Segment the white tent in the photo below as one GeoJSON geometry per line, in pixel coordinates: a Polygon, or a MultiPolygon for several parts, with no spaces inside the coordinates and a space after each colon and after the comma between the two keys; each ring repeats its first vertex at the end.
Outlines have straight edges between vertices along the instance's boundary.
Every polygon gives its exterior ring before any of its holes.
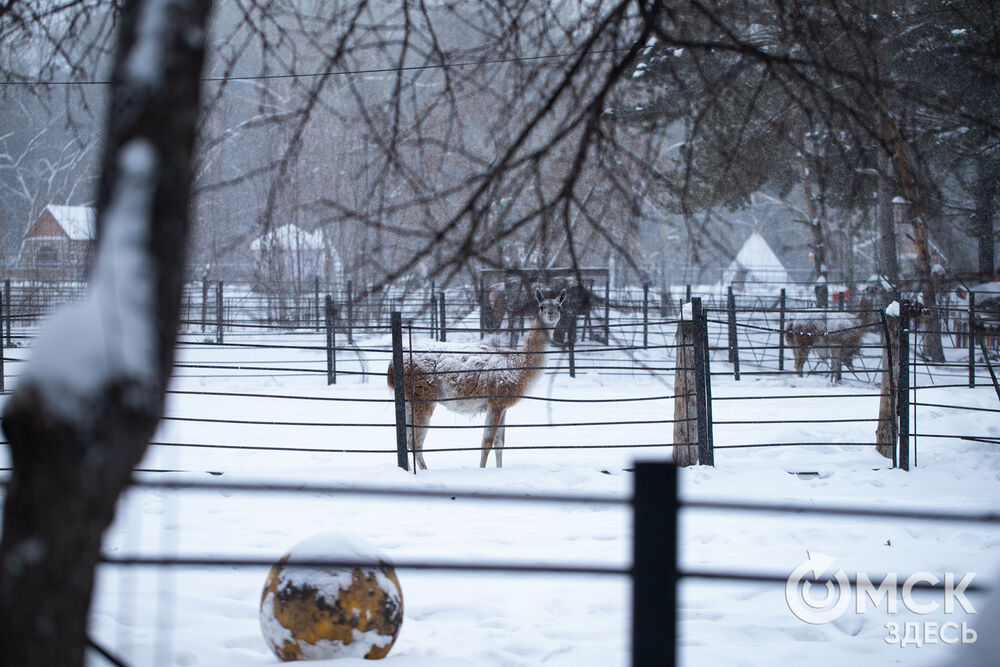
{"type": "Polygon", "coordinates": [[[723,274],[723,284],[740,283],[782,284],[790,281],[787,271],[767,242],[758,232],[754,231],[747,240],[723,274]]]}

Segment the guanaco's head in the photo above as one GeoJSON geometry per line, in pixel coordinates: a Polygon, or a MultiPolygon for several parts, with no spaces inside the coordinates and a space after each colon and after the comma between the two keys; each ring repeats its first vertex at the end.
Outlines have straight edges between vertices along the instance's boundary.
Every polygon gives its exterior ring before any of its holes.
{"type": "Polygon", "coordinates": [[[539,317],[543,325],[548,328],[554,327],[560,321],[562,306],[566,298],[566,289],[563,290],[556,299],[545,298],[540,289],[536,288],[535,292],[535,296],[539,309],[539,317]]]}

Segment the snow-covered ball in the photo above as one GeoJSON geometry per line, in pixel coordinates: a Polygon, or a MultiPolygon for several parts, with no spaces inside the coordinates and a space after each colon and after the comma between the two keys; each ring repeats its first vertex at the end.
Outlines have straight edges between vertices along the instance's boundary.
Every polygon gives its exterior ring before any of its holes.
{"type": "Polygon", "coordinates": [[[402,592],[391,561],[366,541],[356,536],[330,533],[313,536],[297,544],[273,566],[266,580],[261,599],[260,622],[264,638],[278,658],[284,661],[351,657],[377,659],[385,657],[396,640],[403,618],[402,592]],[[307,565],[323,561],[336,561],[378,564],[364,567],[315,566],[307,565]]]}

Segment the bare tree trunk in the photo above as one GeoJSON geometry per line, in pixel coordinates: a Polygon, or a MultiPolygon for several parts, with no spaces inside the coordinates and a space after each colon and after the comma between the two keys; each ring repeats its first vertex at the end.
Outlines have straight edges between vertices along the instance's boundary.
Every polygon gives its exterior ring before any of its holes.
{"type": "Polygon", "coordinates": [[[883,127],[888,130],[887,141],[892,149],[896,169],[905,195],[911,206],[911,224],[916,252],[916,270],[919,281],[922,304],[927,311],[923,317],[924,323],[923,352],[930,360],[939,363],[945,361],[941,339],[941,323],[936,301],[936,290],[930,258],[930,249],[923,203],[917,188],[916,177],[906,154],[903,140],[884,100],[879,99],[878,103],[883,127]]]}
{"type": "Polygon", "coordinates": [[[890,155],[880,146],[878,150],[877,185],[876,225],[878,231],[879,245],[878,270],[893,286],[898,285],[899,279],[899,268],[895,219],[891,203],[894,196],[891,175],[892,165],[890,155]]]}
{"type": "Polygon", "coordinates": [[[978,272],[981,280],[990,280],[994,277],[995,265],[995,244],[994,221],[997,211],[997,198],[1000,193],[1000,159],[983,155],[977,162],[978,171],[976,185],[974,189],[975,205],[973,228],[977,242],[978,272]]]}
{"type": "Polygon", "coordinates": [[[813,188],[812,178],[805,160],[804,156],[801,152],[804,148],[800,140],[800,152],[796,159],[798,172],[808,218],[808,223],[812,237],[811,247],[813,252],[815,276],[818,282],[826,283],[828,269],[827,264],[824,222],[821,213],[816,204],[813,188]]]}
{"type": "Polygon", "coordinates": [[[10,445],[13,469],[4,508],[0,563],[0,665],[83,665],[88,613],[103,532],[112,520],[117,497],[128,484],[132,467],[140,460],[161,416],[164,392],[172,369],[184,271],[192,158],[199,101],[199,83],[210,0],[132,0],[124,3],[99,195],[99,245],[87,301],[57,317],[39,338],[34,357],[4,410],[3,427],[10,445]],[[72,362],[61,365],[46,356],[47,351],[72,362]]]}
{"type": "Polygon", "coordinates": [[[678,466],[690,466],[698,463],[697,428],[697,403],[695,389],[695,356],[694,345],[695,327],[692,321],[680,320],[674,340],[677,346],[674,388],[675,401],[674,405],[673,458],[674,464],[678,466]]]}

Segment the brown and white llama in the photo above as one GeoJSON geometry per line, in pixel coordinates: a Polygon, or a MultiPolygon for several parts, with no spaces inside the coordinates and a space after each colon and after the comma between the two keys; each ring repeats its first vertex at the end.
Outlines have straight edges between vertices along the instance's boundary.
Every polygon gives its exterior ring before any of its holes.
{"type": "Polygon", "coordinates": [[[841,370],[843,366],[854,372],[853,361],[860,353],[864,336],[873,330],[872,325],[878,321],[878,308],[882,295],[876,286],[865,289],[859,302],[859,310],[855,312],[837,311],[833,312],[821,311],[800,314],[787,322],[784,334],[786,343],[794,349],[794,366],[796,374],[803,376],[805,363],[812,349],[816,349],[819,355],[828,362],[832,379],[839,382],[841,378],[841,370]]]}
{"type": "MultiPolygon", "coordinates": [[[[541,375],[546,365],[547,350],[551,344],[551,330],[558,324],[566,294],[565,289],[556,299],[545,299],[537,288],[534,296],[538,304],[538,311],[528,330],[521,348],[517,350],[478,342],[461,344],[449,343],[429,343],[420,350],[404,351],[404,390],[407,427],[407,446],[414,452],[417,465],[426,470],[422,450],[428,423],[438,402],[453,411],[472,415],[485,413],[486,417],[481,447],[480,466],[485,468],[490,450],[494,449],[497,468],[501,468],[506,411],[518,401],[541,375]]],[[[394,369],[390,361],[387,376],[388,387],[394,388],[394,369]]]]}

